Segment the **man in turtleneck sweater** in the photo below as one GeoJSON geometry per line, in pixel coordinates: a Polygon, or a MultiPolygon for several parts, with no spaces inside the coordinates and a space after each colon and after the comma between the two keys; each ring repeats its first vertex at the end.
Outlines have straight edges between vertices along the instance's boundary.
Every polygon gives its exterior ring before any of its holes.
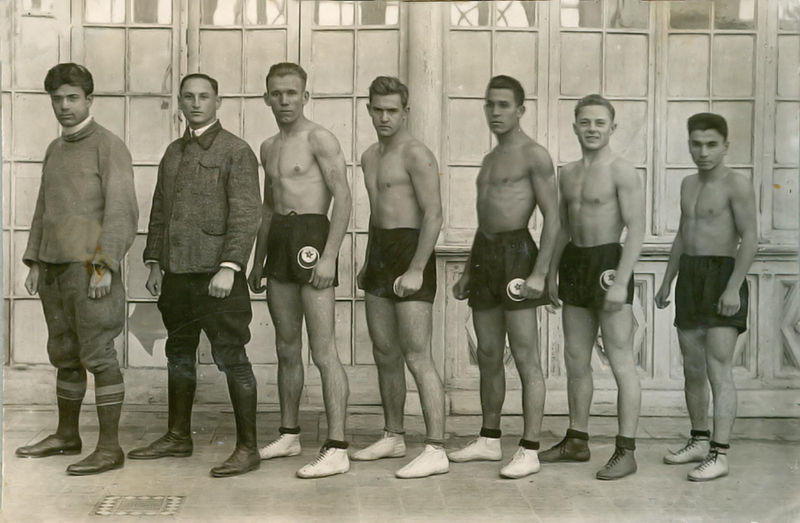
{"type": "Polygon", "coordinates": [[[93,120],[89,113],[92,102],[93,78],[85,67],[72,63],[63,63],[49,69],[44,82],[56,117],[62,127],[62,135],[50,144],[45,155],[41,181],[29,238],[23,260],[30,269],[24,286],[31,295],[39,292],[49,333],[47,347],[49,359],[57,369],[56,391],[59,417],[58,427],[55,433],[34,444],[16,449],[19,457],[43,457],[61,454],[79,454],[82,447],[78,426],[81,405],[86,389],[86,370],[94,375],[96,405],[99,421],[99,436],[96,450],[84,459],[67,467],[70,475],[95,474],[124,466],[124,455],[118,442],[118,426],[124,394],[123,380],[114,346],[114,338],[122,332],[125,314],[125,292],[120,274],[120,265],[135,236],[138,216],[130,154],[122,140],[93,120]]]}

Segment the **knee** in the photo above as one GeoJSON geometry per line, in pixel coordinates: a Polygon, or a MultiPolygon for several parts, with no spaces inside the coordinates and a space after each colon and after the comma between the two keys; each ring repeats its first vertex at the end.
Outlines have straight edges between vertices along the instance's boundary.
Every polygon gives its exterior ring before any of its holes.
{"type": "Polygon", "coordinates": [[[403,357],[398,350],[394,349],[387,344],[379,343],[373,343],[373,356],[377,365],[386,366],[391,366],[402,365],[403,361],[403,357]]]}
{"type": "Polygon", "coordinates": [[[591,357],[580,356],[580,357],[572,356],[568,350],[565,354],[565,362],[568,379],[578,379],[591,377],[592,373],[591,361],[591,357]]]}
{"type": "Polygon", "coordinates": [[[424,370],[427,368],[432,367],[432,360],[429,354],[424,350],[417,349],[406,351],[404,357],[405,362],[408,366],[410,371],[415,374],[424,370]]]}
{"type": "Polygon", "coordinates": [[[321,373],[325,373],[330,370],[335,368],[341,366],[335,344],[331,342],[330,346],[322,348],[312,346],[311,357],[313,364],[319,369],[321,373]]]}
{"type": "Polygon", "coordinates": [[[479,346],[477,352],[477,358],[479,366],[482,370],[498,370],[503,368],[503,356],[505,347],[497,346],[479,346]]]}

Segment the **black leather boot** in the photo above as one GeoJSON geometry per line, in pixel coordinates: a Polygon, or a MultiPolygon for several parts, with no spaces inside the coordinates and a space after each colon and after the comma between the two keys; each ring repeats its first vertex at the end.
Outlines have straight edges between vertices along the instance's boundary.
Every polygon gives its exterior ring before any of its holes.
{"type": "Polygon", "coordinates": [[[256,382],[250,364],[245,364],[226,369],[226,376],[236,424],[237,444],[231,456],[220,465],[212,468],[210,472],[213,477],[228,477],[242,474],[260,468],[260,458],[257,447],[256,424],[257,391],[256,382]]]}

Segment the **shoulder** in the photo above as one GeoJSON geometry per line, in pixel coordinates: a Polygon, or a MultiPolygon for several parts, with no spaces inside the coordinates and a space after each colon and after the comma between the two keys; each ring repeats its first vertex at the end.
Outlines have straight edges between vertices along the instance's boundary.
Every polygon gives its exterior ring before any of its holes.
{"type": "Polygon", "coordinates": [[[122,147],[127,150],[123,140],[111,131],[105,127],[99,124],[96,124],[96,131],[98,138],[112,146],[117,147],[122,147]]]}
{"type": "Polygon", "coordinates": [[[317,154],[328,155],[337,155],[341,150],[338,140],[332,132],[325,128],[315,123],[309,130],[308,135],[308,140],[313,152],[317,154]]]}
{"type": "Polygon", "coordinates": [[[272,147],[276,140],[278,135],[276,134],[266,139],[262,142],[260,146],[260,150],[263,156],[267,151],[268,151],[270,147],[272,147]]]}
{"type": "Polygon", "coordinates": [[[523,153],[528,164],[538,172],[544,169],[549,173],[552,169],[553,164],[549,152],[541,145],[532,139],[529,138],[521,145],[523,153]]]}
{"type": "Polygon", "coordinates": [[[726,187],[728,187],[732,194],[740,196],[742,195],[746,195],[753,192],[753,188],[748,178],[744,174],[728,169],[724,181],[726,187]]]}
{"type": "Polygon", "coordinates": [[[420,169],[429,168],[437,168],[436,160],[432,152],[429,148],[420,141],[416,139],[410,139],[405,145],[403,152],[403,157],[407,166],[420,169]]]}
{"type": "Polygon", "coordinates": [[[379,144],[376,142],[369,146],[362,154],[361,158],[362,164],[366,162],[372,161],[376,155],[379,147],[379,144]]]}
{"type": "Polygon", "coordinates": [[[612,175],[617,183],[624,184],[634,183],[639,181],[639,176],[633,165],[623,158],[617,155],[611,162],[610,166],[612,175]]]}

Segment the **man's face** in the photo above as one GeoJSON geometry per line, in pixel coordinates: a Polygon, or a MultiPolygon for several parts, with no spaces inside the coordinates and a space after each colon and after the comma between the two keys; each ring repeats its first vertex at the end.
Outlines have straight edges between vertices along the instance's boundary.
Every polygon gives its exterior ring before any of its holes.
{"type": "Polygon", "coordinates": [[[690,133],[689,138],[689,147],[690,153],[694,162],[700,171],[709,171],[721,164],[728,149],[728,143],[719,131],[715,129],[709,129],[705,130],[695,130],[690,133]]]}
{"type": "Polygon", "coordinates": [[[488,125],[492,132],[499,135],[504,134],[514,129],[519,125],[519,121],[524,113],[524,106],[517,104],[512,90],[503,88],[499,89],[492,88],[488,90],[485,97],[484,110],[488,125]]]}
{"type": "Polygon", "coordinates": [[[309,96],[303,85],[303,81],[298,75],[292,74],[286,75],[274,76],[269,79],[268,86],[268,91],[264,96],[266,104],[271,108],[276,120],[280,124],[289,124],[297,120],[303,113],[303,107],[307,103],[309,96]]]}
{"type": "Polygon", "coordinates": [[[203,78],[190,78],[184,84],[179,97],[179,106],[190,127],[194,129],[203,127],[213,122],[216,118],[216,112],[220,105],[221,101],[210,84],[210,82],[203,78]]]}
{"type": "Polygon", "coordinates": [[[607,146],[616,126],[612,119],[609,109],[601,105],[589,105],[580,108],[576,116],[576,120],[573,124],[573,128],[583,150],[599,150],[607,146]]]}
{"type": "Polygon", "coordinates": [[[51,103],[55,116],[61,125],[65,127],[71,127],[77,125],[88,117],[93,98],[93,95],[86,95],[82,87],[75,86],[67,84],[63,84],[59,87],[50,93],[51,103]]]}
{"type": "Polygon", "coordinates": [[[408,112],[408,108],[402,106],[401,96],[398,94],[390,94],[388,95],[374,95],[371,101],[367,106],[370,115],[375,129],[379,137],[389,137],[394,135],[405,123],[408,112]]]}

